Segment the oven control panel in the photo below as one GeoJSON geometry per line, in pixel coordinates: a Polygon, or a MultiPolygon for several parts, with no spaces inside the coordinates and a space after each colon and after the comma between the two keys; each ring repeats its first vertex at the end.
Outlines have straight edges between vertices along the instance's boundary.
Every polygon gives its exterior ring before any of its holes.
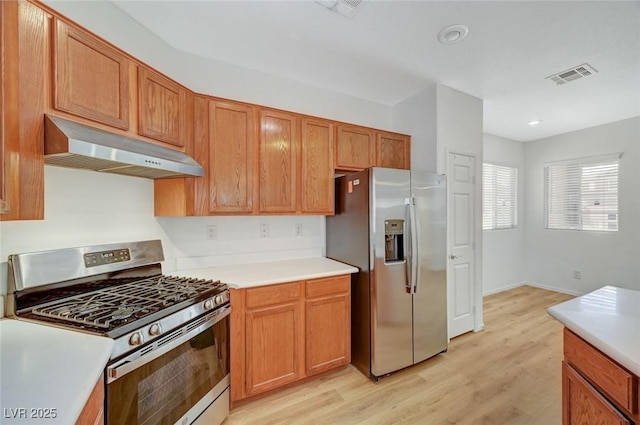
{"type": "Polygon", "coordinates": [[[88,253],[84,254],[84,263],[86,268],[109,264],[127,261],[131,260],[130,249],[117,249],[115,250],[104,251],[88,253]]]}

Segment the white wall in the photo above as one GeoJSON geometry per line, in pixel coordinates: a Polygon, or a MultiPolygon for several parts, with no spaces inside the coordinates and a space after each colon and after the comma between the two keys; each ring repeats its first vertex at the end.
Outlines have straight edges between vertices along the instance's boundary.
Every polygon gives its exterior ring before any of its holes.
{"type": "Polygon", "coordinates": [[[393,124],[395,131],[411,135],[411,169],[433,172],[436,172],[436,155],[437,137],[436,130],[437,126],[436,103],[436,91],[437,85],[433,84],[417,94],[395,105],[393,109],[393,124]]]}
{"type": "MultiPolygon", "coordinates": [[[[436,109],[437,117],[437,166],[439,174],[446,174],[447,151],[476,156],[477,165],[481,164],[483,148],[483,100],[440,84],[436,84],[437,98],[436,109]]],[[[476,181],[480,182],[481,168],[476,166],[476,181]]],[[[482,193],[478,189],[478,194],[482,193]]]]}
{"type": "Polygon", "coordinates": [[[483,161],[518,169],[518,201],[517,205],[518,213],[518,223],[516,229],[487,230],[483,232],[483,291],[484,295],[500,291],[521,285],[524,279],[525,261],[525,181],[525,143],[488,134],[483,135],[483,161]]]}
{"type": "MultiPolygon", "coordinates": [[[[475,282],[473,303],[475,312],[474,323],[474,330],[478,331],[483,328],[482,279],[482,261],[483,255],[481,217],[481,166],[483,155],[483,100],[440,84],[436,84],[435,92],[436,132],[436,169],[439,174],[447,174],[448,158],[449,153],[463,154],[475,157],[475,186],[473,212],[473,241],[476,245],[474,262],[475,272],[474,276],[475,282]]],[[[454,294],[450,283],[448,295],[451,303],[454,298],[454,294]]],[[[448,276],[454,275],[448,266],[448,276]]],[[[452,234],[450,223],[448,233],[452,234]]]]}
{"type": "Polygon", "coordinates": [[[582,294],[596,289],[604,285],[613,285],[640,290],[640,117],[620,121],[527,143],[525,147],[526,169],[525,201],[527,208],[525,217],[526,259],[525,279],[532,284],[574,294],[582,294]],[[607,154],[622,153],[619,175],[619,231],[615,233],[602,232],[545,230],[543,220],[543,168],[545,162],[607,154]],[[581,271],[581,280],[573,279],[573,271],[581,271]]]}

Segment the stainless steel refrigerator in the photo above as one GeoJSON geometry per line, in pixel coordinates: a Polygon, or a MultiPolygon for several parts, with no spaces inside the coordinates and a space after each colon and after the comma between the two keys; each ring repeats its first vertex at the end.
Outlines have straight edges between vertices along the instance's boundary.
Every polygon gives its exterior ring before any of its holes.
{"type": "Polygon", "coordinates": [[[446,350],[448,345],[446,287],[446,193],[444,176],[430,173],[376,167],[336,178],[336,202],[335,215],[326,219],[326,249],[327,257],[358,267],[359,273],[352,275],[352,363],[365,374],[375,380],[387,374],[420,362],[446,350]]]}

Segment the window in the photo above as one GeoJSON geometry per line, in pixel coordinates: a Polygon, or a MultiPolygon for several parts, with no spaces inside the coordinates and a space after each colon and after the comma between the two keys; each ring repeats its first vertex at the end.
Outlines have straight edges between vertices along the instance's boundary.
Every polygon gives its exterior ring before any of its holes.
{"type": "Polygon", "coordinates": [[[548,164],[544,169],[545,215],[545,227],[549,229],[612,231],[618,231],[618,187],[619,155],[605,157],[587,158],[548,164]]]}
{"type": "Polygon", "coordinates": [[[502,229],[508,229],[517,227],[517,169],[510,167],[497,165],[489,163],[483,163],[483,230],[502,229]]]}

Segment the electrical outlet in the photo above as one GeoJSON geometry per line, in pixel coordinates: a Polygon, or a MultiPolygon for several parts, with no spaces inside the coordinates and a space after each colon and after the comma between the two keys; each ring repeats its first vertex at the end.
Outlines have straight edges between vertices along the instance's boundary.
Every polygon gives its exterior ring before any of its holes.
{"type": "Polygon", "coordinates": [[[300,223],[296,223],[295,226],[295,236],[300,237],[298,236],[302,236],[303,232],[302,224],[300,223]]]}
{"type": "Polygon", "coordinates": [[[260,226],[260,237],[263,238],[267,238],[269,235],[269,227],[267,223],[261,223],[260,226]]]}
{"type": "Polygon", "coordinates": [[[581,279],[581,272],[579,271],[573,271],[573,278],[576,279],[581,279]]]}
{"type": "Polygon", "coordinates": [[[216,240],[217,238],[217,229],[216,225],[207,225],[206,228],[206,236],[207,240],[216,240]]]}

